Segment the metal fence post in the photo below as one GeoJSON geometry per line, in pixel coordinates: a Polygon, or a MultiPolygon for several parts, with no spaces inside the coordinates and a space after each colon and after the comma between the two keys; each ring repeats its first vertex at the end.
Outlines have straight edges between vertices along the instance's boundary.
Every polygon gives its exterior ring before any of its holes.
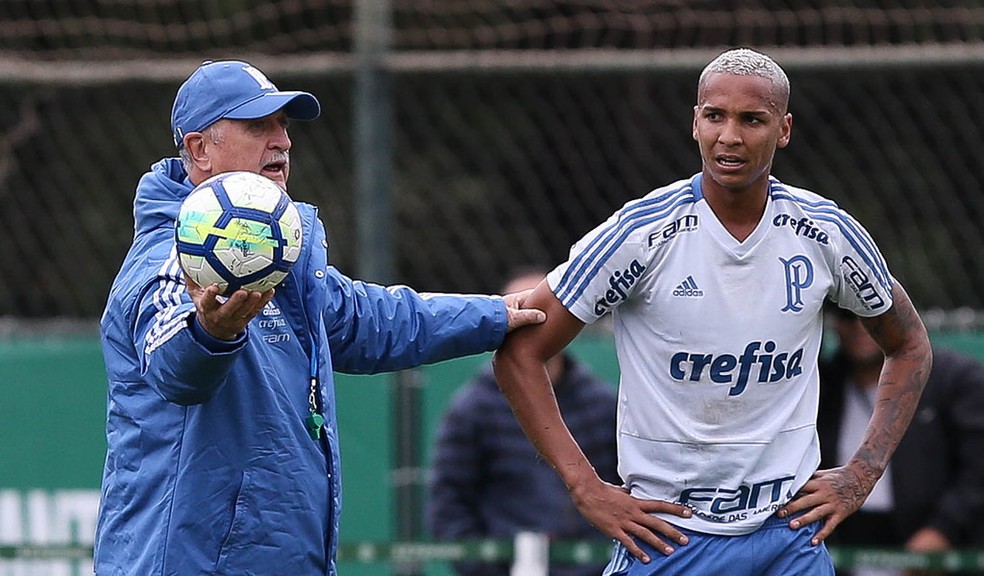
{"type": "Polygon", "coordinates": [[[514,545],[514,560],[509,576],[548,576],[549,564],[549,539],[546,534],[533,532],[520,532],[515,536],[514,545]]]}

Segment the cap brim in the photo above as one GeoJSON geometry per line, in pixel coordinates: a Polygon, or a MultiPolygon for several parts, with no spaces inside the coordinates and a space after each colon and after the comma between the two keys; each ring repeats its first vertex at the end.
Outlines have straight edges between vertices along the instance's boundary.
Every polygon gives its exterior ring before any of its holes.
{"type": "Polygon", "coordinates": [[[280,92],[268,92],[235,108],[224,115],[223,118],[234,119],[252,119],[265,117],[283,109],[290,119],[301,120],[315,120],[320,114],[320,105],[317,99],[310,93],[298,91],[282,91],[280,92]]]}

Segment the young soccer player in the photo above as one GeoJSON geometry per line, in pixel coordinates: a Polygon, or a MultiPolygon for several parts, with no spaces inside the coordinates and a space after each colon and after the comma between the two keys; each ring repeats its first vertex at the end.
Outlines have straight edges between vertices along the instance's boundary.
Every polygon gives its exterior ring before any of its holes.
{"type": "Polygon", "coordinates": [[[789,144],[792,126],[787,75],[771,58],[747,48],[724,52],[705,67],[698,82],[692,129],[702,157],[702,171],[629,203],[575,244],[568,260],[552,271],[531,297],[530,304],[548,312],[546,324],[513,333],[495,356],[495,374],[527,435],[562,478],[583,516],[618,541],[606,575],[669,575],[726,574],[730,576],[833,575],[833,564],[822,542],[839,522],[858,508],[879,478],[913,414],[932,360],[927,334],[903,287],[892,275],[871,237],[857,221],[823,196],[782,183],[770,175],[774,153],[789,144]],[[885,354],[877,404],[861,446],[845,466],[820,472],[816,422],[823,301],[829,299],[858,314],[885,354]],[[551,393],[544,362],[561,351],[586,324],[612,313],[621,373],[618,422],[619,468],[624,488],[601,481],[566,428],[551,393]]]}

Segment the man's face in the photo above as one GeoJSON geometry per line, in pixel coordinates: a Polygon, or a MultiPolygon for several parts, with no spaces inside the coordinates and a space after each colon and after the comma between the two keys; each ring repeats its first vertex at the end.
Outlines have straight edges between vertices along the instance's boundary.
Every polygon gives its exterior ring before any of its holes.
{"type": "Polygon", "coordinates": [[[289,151],[291,144],[288,134],[288,120],[283,111],[258,119],[243,120],[223,119],[216,123],[217,138],[213,140],[206,136],[207,148],[210,165],[208,176],[226,172],[243,170],[256,172],[271,179],[286,190],[289,173],[289,151]]]}
{"type": "Polygon", "coordinates": [[[754,76],[742,76],[719,73],[709,77],[699,91],[697,104],[694,109],[693,137],[699,144],[705,179],[711,179],[704,185],[737,192],[759,185],[764,186],[767,181],[776,149],[787,146],[790,136],[792,119],[774,93],[770,79],[754,76]]]}

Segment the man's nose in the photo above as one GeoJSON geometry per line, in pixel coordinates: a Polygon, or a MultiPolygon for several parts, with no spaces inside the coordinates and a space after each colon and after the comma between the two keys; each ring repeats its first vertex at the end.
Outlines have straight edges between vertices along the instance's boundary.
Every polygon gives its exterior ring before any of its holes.
{"type": "Polygon", "coordinates": [[[731,145],[740,144],[742,140],[740,128],[737,122],[733,121],[726,121],[719,136],[719,141],[724,144],[731,145]]]}
{"type": "Polygon", "coordinates": [[[270,147],[276,149],[285,150],[289,150],[292,144],[287,131],[284,127],[283,129],[278,129],[270,141],[270,147]]]}

